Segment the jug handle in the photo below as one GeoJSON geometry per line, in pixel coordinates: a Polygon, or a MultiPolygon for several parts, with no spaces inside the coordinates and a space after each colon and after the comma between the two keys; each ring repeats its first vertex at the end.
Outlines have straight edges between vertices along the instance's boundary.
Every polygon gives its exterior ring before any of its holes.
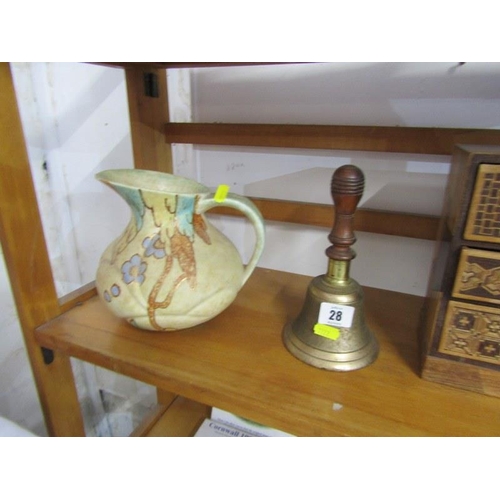
{"type": "Polygon", "coordinates": [[[224,200],[220,201],[216,201],[213,196],[203,199],[198,202],[197,212],[201,214],[210,209],[219,206],[223,206],[232,208],[242,212],[248,218],[252,224],[255,232],[256,240],[254,250],[252,255],[244,270],[241,286],[245,284],[255,268],[259,260],[264,248],[265,238],[265,229],[263,217],[258,209],[253,202],[246,197],[230,193],[225,196],[224,200]]]}

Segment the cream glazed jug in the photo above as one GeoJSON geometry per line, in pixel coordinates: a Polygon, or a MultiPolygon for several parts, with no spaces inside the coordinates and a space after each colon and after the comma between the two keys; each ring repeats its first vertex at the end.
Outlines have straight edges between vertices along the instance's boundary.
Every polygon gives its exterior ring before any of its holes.
{"type": "Polygon", "coordinates": [[[122,234],[108,246],[101,257],[96,274],[96,286],[99,296],[113,313],[139,328],[159,331],[189,328],[212,319],[230,305],[255,268],[264,248],[265,230],[262,216],[254,204],[243,196],[232,194],[216,196],[206,187],[192,180],[170,174],[146,170],[127,169],[102,171],[95,177],[116,191],[130,206],[132,214],[130,221],[122,234]],[[243,265],[241,258],[233,243],[207,220],[204,213],[215,206],[227,206],[238,210],[248,217],[254,228],[256,236],[254,251],[247,265],[243,265]]]}

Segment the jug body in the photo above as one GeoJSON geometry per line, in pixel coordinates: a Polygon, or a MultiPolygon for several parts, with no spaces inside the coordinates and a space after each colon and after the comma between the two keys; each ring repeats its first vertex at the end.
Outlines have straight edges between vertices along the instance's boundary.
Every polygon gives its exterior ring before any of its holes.
{"type": "Polygon", "coordinates": [[[206,219],[204,212],[213,206],[213,196],[208,188],[191,180],[169,174],[136,170],[112,170],[99,173],[97,178],[110,186],[127,201],[133,214],[123,233],[108,246],[101,257],[96,274],[96,287],[99,295],[110,310],[117,316],[142,329],[161,331],[188,328],[212,319],[230,305],[255,266],[263,248],[263,224],[260,214],[250,201],[236,196],[236,204],[244,203],[244,211],[250,210],[252,221],[256,226],[258,244],[248,265],[244,267],[239,253],[231,241],[206,219]]]}

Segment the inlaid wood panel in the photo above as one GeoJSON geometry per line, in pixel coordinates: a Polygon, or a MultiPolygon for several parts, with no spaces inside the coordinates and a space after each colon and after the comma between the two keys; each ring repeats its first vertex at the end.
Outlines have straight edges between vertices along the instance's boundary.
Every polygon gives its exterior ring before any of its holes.
{"type": "Polygon", "coordinates": [[[500,304],[500,252],[473,249],[464,247],[461,252],[460,259],[452,292],[453,297],[490,303],[495,304],[500,304]]]}
{"type": "Polygon", "coordinates": [[[439,351],[446,354],[475,360],[500,365],[500,309],[461,302],[449,301],[439,351]]]}
{"type": "Polygon", "coordinates": [[[468,240],[500,243],[500,165],[484,164],[479,166],[472,199],[464,233],[464,238],[468,240]]]}

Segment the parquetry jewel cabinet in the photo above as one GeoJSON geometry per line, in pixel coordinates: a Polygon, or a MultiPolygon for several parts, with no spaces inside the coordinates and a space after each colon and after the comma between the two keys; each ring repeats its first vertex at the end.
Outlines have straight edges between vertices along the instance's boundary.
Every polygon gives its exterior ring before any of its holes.
{"type": "Polygon", "coordinates": [[[423,365],[423,378],[461,387],[490,395],[500,396],[500,147],[463,145],[455,148],[438,236],[436,250],[422,325],[423,365]]]}

